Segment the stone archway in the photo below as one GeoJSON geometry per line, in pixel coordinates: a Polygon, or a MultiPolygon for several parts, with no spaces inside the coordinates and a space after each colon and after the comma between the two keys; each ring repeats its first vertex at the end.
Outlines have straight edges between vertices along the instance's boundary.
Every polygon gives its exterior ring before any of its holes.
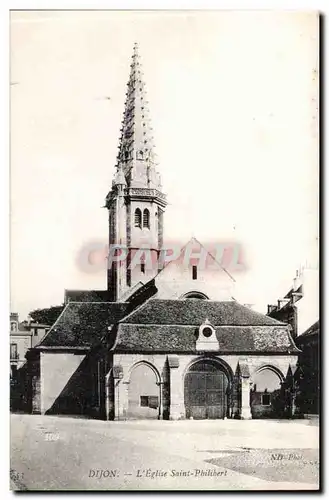
{"type": "Polygon", "coordinates": [[[257,370],[257,371],[253,376],[253,382],[251,392],[251,412],[253,418],[273,418],[278,417],[281,394],[281,384],[283,380],[283,376],[279,370],[270,365],[266,365],[257,370]]]}
{"type": "Polygon", "coordinates": [[[228,405],[229,377],[224,367],[214,359],[201,359],[192,364],[185,376],[184,385],[184,399],[186,414],[186,418],[201,419],[224,419],[228,414],[228,405]]]}
{"type": "Polygon", "coordinates": [[[160,379],[157,370],[151,365],[148,363],[142,362],[135,365],[132,369],[130,375],[128,391],[128,404],[127,419],[159,419],[161,410],[160,379]]]}

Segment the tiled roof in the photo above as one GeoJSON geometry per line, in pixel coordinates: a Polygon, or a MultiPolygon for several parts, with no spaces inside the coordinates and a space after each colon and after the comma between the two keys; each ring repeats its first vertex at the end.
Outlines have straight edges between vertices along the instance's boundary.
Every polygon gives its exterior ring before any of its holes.
{"type": "MultiPolygon", "coordinates": [[[[185,353],[196,352],[196,339],[198,335],[198,328],[193,326],[155,325],[143,325],[120,323],[119,325],[115,351],[120,352],[169,352],[185,353]]],[[[272,326],[238,326],[234,327],[230,326],[217,327],[215,330],[219,345],[218,352],[223,352],[228,353],[233,352],[270,352],[268,353],[284,352],[297,353],[298,351],[289,334],[287,327],[280,325],[276,327],[272,326]]]]}
{"type": "Polygon", "coordinates": [[[195,352],[199,326],[207,319],[215,328],[219,346],[219,352],[299,352],[291,338],[287,325],[274,319],[251,310],[234,301],[219,302],[195,299],[181,300],[168,300],[150,299],[142,306],[122,319],[119,324],[115,350],[125,352],[195,352]]]}
{"type": "Polygon", "coordinates": [[[76,302],[105,302],[109,301],[109,290],[65,290],[65,304],[71,301],[76,302]]]}
{"type": "Polygon", "coordinates": [[[221,302],[196,299],[178,300],[169,300],[151,299],[140,308],[122,320],[123,323],[138,324],[177,325],[194,325],[199,326],[204,320],[208,319],[210,323],[216,326],[232,325],[237,326],[245,326],[249,325],[258,326],[276,326],[285,324],[274,319],[252,310],[234,301],[227,301],[221,302]]]}
{"type": "Polygon", "coordinates": [[[70,302],[47,334],[36,347],[40,349],[45,348],[89,348],[97,344],[103,339],[111,340],[108,345],[118,352],[195,352],[198,327],[207,319],[214,325],[219,345],[219,352],[296,352],[297,350],[289,334],[287,326],[273,319],[255,312],[235,302],[214,302],[202,300],[166,300],[150,299],[130,314],[132,303],[79,302],[70,302]],[[113,325],[118,325],[110,334],[114,337],[109,339],[109,327],[113,325]]]}
{"type": "Polygon", "coordinates": [[[40,348],[45,347],[58,347],[79,348],[83,347],[88,348],[97,343],[108,333],[108,327],[118,322],[128,311],[129,304],[123,303],[87,302],[69,302],[66,306],[62,313],[47,334],[36,347],[40,348]]]}

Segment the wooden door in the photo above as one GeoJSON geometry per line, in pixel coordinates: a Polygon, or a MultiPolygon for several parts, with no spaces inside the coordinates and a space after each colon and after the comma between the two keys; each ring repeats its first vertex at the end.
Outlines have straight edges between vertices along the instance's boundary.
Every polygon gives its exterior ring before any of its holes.
{"type": "Polygon", "coordinates": [[[211,361],[200,361],[193,365],[185,377],[184,392],[186,412],[186,417],[196,419],[222,419],[226,416],[227,408],[227,391],[228,381],[225,373],[216,364],[211,361]]]}

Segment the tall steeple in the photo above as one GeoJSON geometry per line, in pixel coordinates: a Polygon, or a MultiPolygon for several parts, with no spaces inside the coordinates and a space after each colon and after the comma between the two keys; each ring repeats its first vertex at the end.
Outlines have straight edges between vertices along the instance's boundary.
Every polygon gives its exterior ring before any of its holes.
{"type": "Polygon", "coordinates": [[[153,130],[151,125],[142,68],[137,43],[135,43],[132,57],[130,75],[127,88],[124,114],[122,123],[118,159],[118,165],[122,165],[123,169],[128,185],[132,187],[138,187],[161,188],[161,182],[160,177],[156,170],[154,145],[153,130]]]}
{"type": "Polygon", "coordinates": [[[166,197],[162,192],[161,180],[156,168],[152,126],[151,127],[141,64],[137,44],[135,44],[132,58],[130,74],[127,89],[116,168],[111,190],[106,197],[106,206],[109,212],[109,245],[108,288],[114,301],[118,300],[132,287],[140,281],[146,282],[157,274],[156,262],[163,243],[163,216],[166,205],[166,197]],[[111,248],[118,244],[127,248],[127,258],[121,262],[111,262],[111,248]],[[147,249],[149,255],[145,261],[153,263],[151,267],[135,258],[141,248],[147,249]]]}

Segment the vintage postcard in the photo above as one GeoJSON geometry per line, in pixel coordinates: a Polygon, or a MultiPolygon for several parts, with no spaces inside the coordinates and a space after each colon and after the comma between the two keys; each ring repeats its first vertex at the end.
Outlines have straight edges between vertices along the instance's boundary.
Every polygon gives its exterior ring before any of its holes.
{"type": "Polygon", "coordinates": [[[10,15],[11,302],[10,307],[10,394],[11,448],[10,481],[11,490],[214,491],[319,490],[319,438],[320,385],[319,362],[319,14],[314,11],[151,11],[15,10],[10,15]]]}

